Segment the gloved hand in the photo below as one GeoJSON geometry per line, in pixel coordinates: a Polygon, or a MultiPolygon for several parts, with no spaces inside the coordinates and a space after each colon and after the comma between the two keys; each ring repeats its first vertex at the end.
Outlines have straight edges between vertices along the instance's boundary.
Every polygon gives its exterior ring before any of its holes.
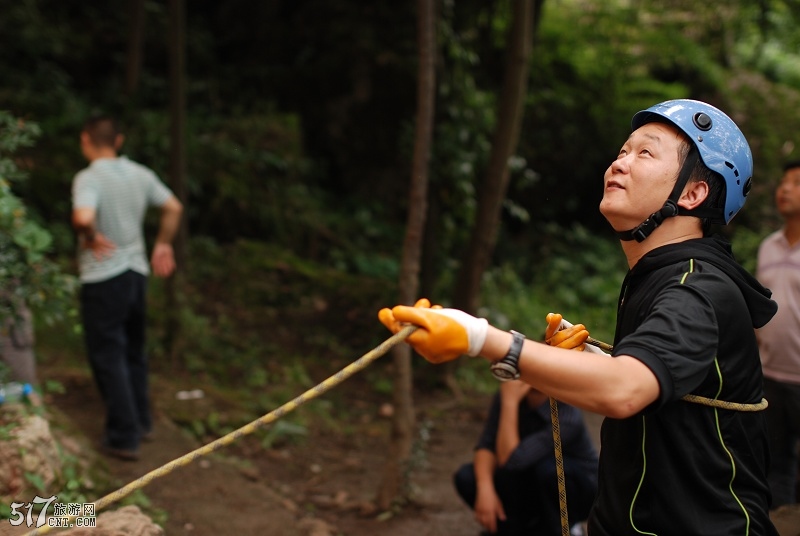
{"type": "Polygon", "coordinates": [[[464,354],[476,356],[483,347],[488,330],[488,322],[484,319],[477,318],[457,309],[445,309],[440,306],[431,306],[429,300],[423,298],[417,301],[414,307],[396,306],[391,309],[385,308],[379,311],[378,318],[391,332],[396,333],[407,324],[413,324],[420,328],[409,336],[406,340],[419,354],[432,363],[440,363],[453,360],[464,354]]]}
{"type": "Polygon", "coordinates": [[[567,349],[573,349],[579,351],[583,351],[586,345],[585,342],[589,337],[589,333],[583,324],[578,324],[559,331],[563,318],[562,314],[552,313],[548,313],[546,319],[548,326],[545,333],[545,343],[549,345],[567,349]]]}

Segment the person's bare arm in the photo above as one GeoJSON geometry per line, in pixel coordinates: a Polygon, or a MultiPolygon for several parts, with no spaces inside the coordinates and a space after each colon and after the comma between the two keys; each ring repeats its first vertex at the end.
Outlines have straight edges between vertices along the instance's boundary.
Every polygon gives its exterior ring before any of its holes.
{"type": "MultiPolygon", "coordinates": [[[[656,376],[645,364],[630,356],[617,356],[613,358],[588,352],[578,352],[550,346],[530,340],[525,340],[519,363],[521,379],[530,385],[554,398],[583,409],[613,418],[626,418],[638,413],[658,398],[660,389],[656,376]]],[[[501,359],[508,351],[512,338],[510,333],[489,326],[486,340],[479,354],[492,362],[501,359]]]]}
{"type": "Polygon", "coordinates": [[[173,247],[172,242],[179,229],[183,207],[179,200],[174,196],[169,198],[165,204],[161,206],[161,214],[159,230],[156,239],[151,257],[151,263],[154,275],[158,277],[167,277],[172,274],[176,267],[173,247]]]}
{"type": "Polygon", "coordinates": [[[527,383],[520,381],[510,381],[503,383],[500,387],[500,415],[495,448],[498,465],[503,466],[520,443],[519,428],[519,407],[521,402],[532,388],[527,383]]]}
{"type": "Polygon", "coordinates": [[[91,250],[94,256],[99,260],[111,254],[116,247],[114,243],[104,235],[96,230],[95,219],[96,221],[96,209],[92,208],[75,208],[72,213],[72,224],[78,236],[79,243],[79,247],[91,250]]]}
{"type": "MultiPolygon", "coordinates": [[[[654,373],[643,363],[631,356],[609,356],[577,351],[525,340],[519,360],[521,379],[542,393],[582,409],[614,418],[627,418],[641,411],[657,399],[660,393],[660,386],[654,373]]],[[[461,355],[482,356],[492,362],[502,359],[508,351],[512,340],[512,334],[489,325],[487,321],[455,309],[439,309],[432,307],[427,299],[421,299],[412,307],[399,305],[391,309],[385,308],[379,311],[379,320],[396,334],[407,322],[420,328],[405,339],[411,345],[431,363],[440,363],[456,359],[461,355]]],[[[585,330],[581,337],[589,335],[585,330]]]]}
{"type": "Polygon", "coordinates": [[[161,214],[159,230],[156,239],[156,243],[164,243],[171,244],[179,229],[183,207],[181,203],[177,198],[173,196],[168,199],[160,208],[161,214]]]}
{"type": "Polygon", "coordinates": [[[474,507],[474,514],[476,521],[491,533],[497,532],[497,519],[505,521],[506,517],[503,506],[494,486],[494,472],[497,466],[497,461],[494,453],[486,449],[477,449],[474,456],[474,467],[476,479],[476,499],[474,507]]]}

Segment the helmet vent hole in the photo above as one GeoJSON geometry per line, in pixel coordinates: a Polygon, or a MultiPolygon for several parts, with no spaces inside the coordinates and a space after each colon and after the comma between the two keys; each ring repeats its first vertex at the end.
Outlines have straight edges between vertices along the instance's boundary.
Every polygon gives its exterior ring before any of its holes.
{"type": "Polygon", "coordinates": [[[739,176],[739,172],[738,171],[732,163],[728,161],[725,161],[725,165],[730,169],[733,170],[734,175],[737,177],[739,176]]]}

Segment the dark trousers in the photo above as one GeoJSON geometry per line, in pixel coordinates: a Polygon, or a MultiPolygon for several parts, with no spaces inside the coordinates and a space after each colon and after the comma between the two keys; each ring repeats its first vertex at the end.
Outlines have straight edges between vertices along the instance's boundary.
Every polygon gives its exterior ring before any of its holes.
{"type": "Polygon", "coordinates": [[[132,271],[128,271],[107,281],[81,285],[82,318],[86,346],[93,376],[106,406],[105,445],[121,449],[137,449],[141,434],[150,431],[152,425],[148,401],[148,368],[145,350],[146,276],[132,271]]]}
{"type": "MultiPolygon", "coordinates": [[[[506,515],[506,521],[498,521],[498,536],[561,536],[560,508],[555,458],[548,457],[527,470],[512,471],[501,468],[495,471],[494,484],[506,515]]],[[[595,476],[576,470],[570,470],[571,465],[583,466],[565,459],[565,483],[567,494],[567,503],[570,526],[587,518],[597,489],[595,476]]],[[[477,486],[473,463],[463,464],[454,476],[454,484],[460,496],[470,508],[474,508],[477,486]]]]}
{"type": "Polygon", "coordinates": [[[765,411],[770,444],[771,461],[768,479],[772,496],[772,508],[797,503],[798,469],[798,447],[800,440],[800,386],[779,382],[765,378],[764,383],[765,396],[770,404],[765,411]]]}

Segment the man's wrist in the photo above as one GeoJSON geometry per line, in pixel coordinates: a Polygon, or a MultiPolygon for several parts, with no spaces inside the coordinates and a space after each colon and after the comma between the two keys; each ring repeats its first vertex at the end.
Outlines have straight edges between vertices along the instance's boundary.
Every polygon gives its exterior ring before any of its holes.
{"type": "Polygon", "coordinates": [[[490,367],[493,374],[498,381],[508,381],[520,378],[519,367],[519,360],[526,337],[522,334],[513,330],[509,332],[512,336],[512,340],[508,351],[504,357],[498,361],[495,361],[490,367]]]}

